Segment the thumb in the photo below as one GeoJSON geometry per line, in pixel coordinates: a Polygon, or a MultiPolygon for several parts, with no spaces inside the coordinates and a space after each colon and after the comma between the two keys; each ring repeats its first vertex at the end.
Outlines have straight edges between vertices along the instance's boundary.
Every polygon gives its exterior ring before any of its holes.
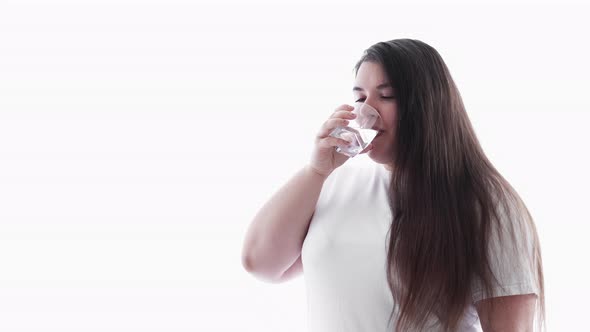
{"type": "Polygon", "coordinates": [[[360,154],[366,153],[367,152],[373,149],[373,147],[372,143],[368,145],[364,150],[359,153],[360,154]]]}

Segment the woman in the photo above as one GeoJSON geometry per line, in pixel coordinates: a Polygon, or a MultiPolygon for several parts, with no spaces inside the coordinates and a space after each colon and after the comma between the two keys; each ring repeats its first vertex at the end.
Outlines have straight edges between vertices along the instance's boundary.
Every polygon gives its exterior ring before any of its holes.
{"type": "Polygon", "coordinates": [[[539,240],[532,217],[518,194],[493,166],[484,154],[469,120],[457,88],[442,58],[434,48],[418,40],[397,39],[375,44],[365,51],[355,67],[355,100],[367,103],[379,111],[382,120],[379,129],[383,131],[363,152],[375,162],[369,167],[357,162],[344,164],[350,158],[335,151],[335,147],[345,145],[346,141],[328,136],[335,127],[345,125],[353,118],[348,105],[339,106],[318,132],[311,161],[269,200],[258,213],[249,228],[244,245],[243,264],[248,271],[270,282],[284,282],[305,271],[308,296],[310,327],[312,331],[476,331],[479,326],[485,331],[532,331],[535,320],[541,328],[545,315],[543,274],[539,240]]]}

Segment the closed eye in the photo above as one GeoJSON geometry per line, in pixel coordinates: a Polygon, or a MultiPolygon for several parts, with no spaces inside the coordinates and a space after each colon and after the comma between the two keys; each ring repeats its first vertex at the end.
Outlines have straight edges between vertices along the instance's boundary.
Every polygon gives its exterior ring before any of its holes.
{"type": "MultiPolygon", "coordinates": [[[[395,99],[395,96],[383,96],[380,98],[387,99],[395,99]]],[[[361,98],[357,100],[355,101],[358,102],[365,99],[366,98],[361,98]]]]}

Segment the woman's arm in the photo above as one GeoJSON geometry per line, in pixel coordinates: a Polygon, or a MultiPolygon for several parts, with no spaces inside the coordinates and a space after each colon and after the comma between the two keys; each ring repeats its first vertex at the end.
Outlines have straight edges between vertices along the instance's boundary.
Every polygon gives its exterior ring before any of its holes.
{"type": "MultiPolygon", "coordinates": [[[[317,173],[311,167],[307,166],[300,170],[297,174],[277,192],[271,198],[259,211],[249,227],[243,247],[242,258],[242,264],[247,271],[263,279],[273,282],[277,282],[289,268],[296,262],[301,253],[302,246],[322,188],[327,176],[317,173]]],[[[300,272],[297,264],[289,273],[295,275],[300,272]]]]}
{"type": "Polygon", "coordinates": [[[478,313],[481,325],[484,332],[532,332],[536,301],[537,299],[535,294],[518,295],[495,297],[482,300],[475,303],[476,308],[478,313]],[[494,311],[491,310],[491,303],[494,302],[494,311]]]}

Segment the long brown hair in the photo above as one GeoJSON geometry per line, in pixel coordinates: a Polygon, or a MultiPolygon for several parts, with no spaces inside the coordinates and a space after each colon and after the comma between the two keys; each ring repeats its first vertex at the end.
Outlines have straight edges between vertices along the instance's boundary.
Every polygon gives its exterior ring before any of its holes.
{"type": "Polygon", "coordinates": [[[440,330],[455,331],[468,306],[472,305],[473,281],[480,280],[484,294],[492,294],[497,281],[490,264],[494,257],[488,254],[492,241],[504,248],[507,241],[515,245],[513,255],[525,256],[537,280],[540,294],[537,303],[537,323],[545,323],[544,281],[539,239],[532,217],[521,198],[507,180],[503,178],[484,154],[468,117],[459,92],[442,57],[434,48],[421,41],[412,39],[398,39],[378,43],[365,50],[354,69],[356,74],[364,61],[380,62],[394,90],[398,108],[398,123],[395,154],[392,158],[392,174],[389,193],[389,201],[393,219],[391,224],[387,260],[387,280],[399,312],[396,331],[421,331],[427,328],[428,317],[437,317],[440,330]],[[517,229],[530,229],[530,256],[519,242],[523,238],[517,229]],[[502,234],[509,234],[511,238],[504,238],[502,234]],[[496,239],[491,234],[500,234],[496,239]]]}

